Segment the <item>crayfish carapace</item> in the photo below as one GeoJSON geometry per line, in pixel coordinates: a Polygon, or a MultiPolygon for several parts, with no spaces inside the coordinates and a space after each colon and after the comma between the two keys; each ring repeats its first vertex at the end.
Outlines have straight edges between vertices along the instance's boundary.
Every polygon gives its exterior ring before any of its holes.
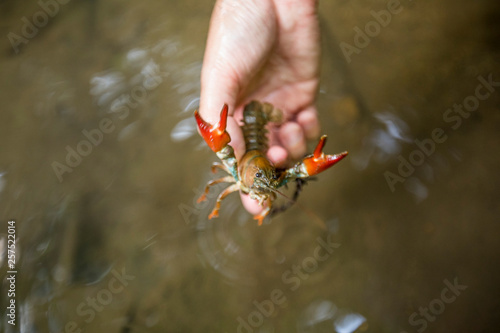
{"type": "Polygon", "coordinates": [[[243,114],[243,124],[242,128],[246,147],[246,152],[239,162],[237,161],[232,147],[228,143],[232,140],[226,130],[226,125],[228,113],[228,105],[223,106],[218,124],[212,125],[204,121],[196,110],[194,114],[201,134],[208,145],[217,155],[222,162],[213,164],[212,170],[219,168],[225,171],[230,175],[221,178],[209,181],[202,196],[197,200],[200,202],[205,200],[211,186],[221,183],[233,183],[218,196],[214,209],[208,218],[218,217],[221,201],[230,193],[240,190],[266,207],[261,213],[254,216],[260,226],[271,210],[272,203],[276,196],[277,189],[291,181],[298,179],[304,179],[317,174],[332,166],[346,156],[348,152],[332,155],[326,155],[322,152],[327,136],[323,135],[315,149],[313,154],[307,156],[292,167],[280,172],[274,166],[266,157],[267,147],[268,149],[265,125],[269,122],[280,122],[283,113],[268,103],[253,101],[245,106],[243,114]]]}

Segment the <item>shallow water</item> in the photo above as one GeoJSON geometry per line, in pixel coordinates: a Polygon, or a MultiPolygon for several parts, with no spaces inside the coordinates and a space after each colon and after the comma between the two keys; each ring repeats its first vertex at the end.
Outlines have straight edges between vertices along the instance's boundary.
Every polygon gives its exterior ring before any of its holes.
{"type": "MultiPolygon", "coordinates": [[[[3,111],[0,115],[0,243],[2,272],[6,272],[8,220],[16,221],[16,326],[10,325],[4,311],[0,326],[6,332],[496,332],[499,309],[499,161],[496,149],[500,144],[499,129],[500,75],[498,39],[500,8],[495,2],[442,1],[438,3],[403,1],[385,26],[377,25],[372,12],[387,9],[388,1],[320,2],[323,34],[322,82],[318,100],[322,129],[329,137],[326,152],[350,151],[349,157],[305,187],[297,205],[258,228],[235,195],[224,201],[219,220],[206,220],[213,203],[196,204],[196,198],[211,175],[209,166],[216,158],[195,131],[192,113],[198,104],[200,69],[212,4],[198,1],[173,1],[154,4],[96,0],[62,3],[35,32],[28,29],[22,18],[43,20],[41,5],[6,1],[0,5],[3,41],[0,47],[3,111]],[[355,41],[356,29],[371,29],[369,39],[355,41]],[[10,31],[26,39],[12,46],[8,38],[10,31]],[[350,44],[358,50],[345,57],[341,43],[350,44]],[[462,113],[450,111],[456,105],[464,104],[462,113]],[[326,223],[327,231],[317,226],[318,218],[326,223]]],[[[2,280],[2,312],[8,305],[9,280],[2,280]]]]}

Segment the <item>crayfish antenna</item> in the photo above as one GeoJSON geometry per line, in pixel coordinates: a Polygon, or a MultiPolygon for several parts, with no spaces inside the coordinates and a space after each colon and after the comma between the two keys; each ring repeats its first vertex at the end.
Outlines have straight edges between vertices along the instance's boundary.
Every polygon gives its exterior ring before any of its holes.
{"type": "Polygon", "coordinates": [[[320,216],[310,209],[301,204],[301,203],[297,202],[296,198],[294,199],[291,198],[276,189],[270,189],[274,192],[280,195],[291,202],[296,205],[301,209],[308,215],[310,216],[314,223],[315,224],[320,228],[324,230],[328,230],[327,229],[326,223],[322,220],[320,216]]]}

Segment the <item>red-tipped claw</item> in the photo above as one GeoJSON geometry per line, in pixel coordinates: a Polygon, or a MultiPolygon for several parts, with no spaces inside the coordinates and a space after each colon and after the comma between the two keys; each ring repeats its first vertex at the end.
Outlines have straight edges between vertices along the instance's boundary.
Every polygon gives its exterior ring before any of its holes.
{"type": "Polygon", "coordinates": [[[202,119],[197,110],[195,111],[194,115],[197,122],[200,133],[209,147],[215,152],[218,152],[224,148],[232,140],[226,130],[227,119],[228,113],[228,107],[225,103],[220,114],[220,119],[218,123],[214,125],[212,125],[202,119]]]}
{"type": "Polygon", "coordinates": [[[307,176],[312,176],[318,174],[323,171],[332,166],[341,160],[348,155],[347,151],[339,154],[331,155],[325,155],[322,150],[326,142],[327,136],[323,135],[320,140],[314,151],[313,155],[305,158],[301,163],[307,172],[307,176]]]}

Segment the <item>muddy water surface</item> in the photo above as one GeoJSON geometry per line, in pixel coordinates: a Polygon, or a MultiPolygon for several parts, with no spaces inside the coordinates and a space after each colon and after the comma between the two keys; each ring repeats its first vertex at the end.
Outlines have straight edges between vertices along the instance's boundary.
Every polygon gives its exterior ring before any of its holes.
{"type": "MultiPolygon", "coordinates": [[[[7,271],[6,250],[9,219],[16,222],[16,327],[3,314],[0,326],[4,332],[496,332],[499,310],[499,235],[500,160],[498,156],[500,115],[499,6],[493,1],[400,1],[320,1],[323,36],[322,81],[318,101],[323,130],[329,137],[327,152],[351,151],[348,158],[306,186],[297,205],[259,228],[234,196],[225,200],[219,220],[206,220],[214,199],[202,206],[195,201],[210,176],[209,165],[216,158],[196,134],[192,113],[198,102],[201,64],[212,2],[192,1],[145,2],[75,1],[43,8],[37,2],[4,1],[0,6],[2,39],[0,57],[2,111],[0,115],[0,241],[2,273],[7,271]],[[318,218],[327,225],[327,231],[318,227],[318,218]]],[[[1,306],[7,308],[9,281],[2,280],[1,306]]]]}

